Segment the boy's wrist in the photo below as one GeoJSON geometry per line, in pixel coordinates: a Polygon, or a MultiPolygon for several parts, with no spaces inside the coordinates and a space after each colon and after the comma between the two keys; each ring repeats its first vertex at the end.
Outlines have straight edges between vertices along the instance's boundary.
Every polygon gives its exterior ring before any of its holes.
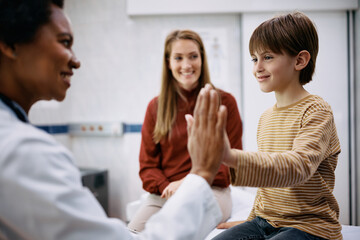
{"type": "Polygon", "coordinates": [[[237,167],[237,156],[238,154],[236,149],[230,149],[229,153],[226,157],[223,162],[225,162],[223,163],[230,167],[235,168],[237,167]]]}

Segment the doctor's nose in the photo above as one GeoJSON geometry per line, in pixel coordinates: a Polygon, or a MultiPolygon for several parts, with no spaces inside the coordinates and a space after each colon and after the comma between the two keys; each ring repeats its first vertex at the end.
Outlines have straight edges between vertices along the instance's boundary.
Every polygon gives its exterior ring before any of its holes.
{"type": "Polygon", "coordinates": [[[69,66],[70,64],[71,68],[77,69],[80,68],[80,64],[81,66],[80,62],[75,55],[76,54],[73,54],[70,61],[69,66]]]}

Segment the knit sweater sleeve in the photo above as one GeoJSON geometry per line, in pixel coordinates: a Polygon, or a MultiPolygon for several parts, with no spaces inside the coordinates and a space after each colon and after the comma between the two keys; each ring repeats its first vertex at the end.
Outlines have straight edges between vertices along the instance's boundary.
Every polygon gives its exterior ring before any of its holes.
{"type": "MultiPolygon", "coordinates": [[[[302,113],[300,128],[294,137],[291,148],[286,151],[262,152],[263,151],[253,152],[237,151],[237,155],[238,159],[236,171],[236,177],[233,181],[233,185],[257,187],[289,187],[298,185],[310,179],[324,160],[336,162],[338,154],[340,153],[340,146],[336,140],[337,136],[332,111],[324,107],[312,105],[302,113]]],[[[267,127],[274,127],[278,123],[263,116],[259,124],[259,128],[266,121],[268,122],[267,127]]],[[[261,140],[265,146],[273,143],[260,131],[257,138],[261,140]]],[[[274,133],[270,131],[268,135],[276,135],[278,130],[274,129],[274,133]]],[[[293,134],[289,129],[288,135],[293,134]]],[[[333,167],[335,170],[336,164],[333,167]]]]}
{"type": "Polygon", "coordinates": [[[143,189],[151,193],[160,194],[166,187],[169,183],[169,181],[161,169],[161,153],[160,144],[156,144],[153,139],[153,132],[155,127],[156,119],[157,102],[157,98],[154,98],[149,104],[146,111],[144,122],[142,128],[141,134],[142,134],[140,150],[139,158],[140,168],[139,174],[141,179],[143,183],[143,189]]]}

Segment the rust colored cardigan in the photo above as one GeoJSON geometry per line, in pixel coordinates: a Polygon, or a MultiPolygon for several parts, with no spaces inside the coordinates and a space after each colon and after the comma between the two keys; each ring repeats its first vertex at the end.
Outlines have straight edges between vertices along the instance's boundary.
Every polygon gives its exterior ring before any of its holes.
{"type": "MultiPolygon", "coordinates": [[[[185,114],[193,114],[197,96],[199,90],[190,91],[190,92],[183,90],[183,93],[187,100],[187,103],[182,98],[178,97],[178,108],[176,120],[172,130],[171,138],[165,137],[156,145],[153,139],[153,133],[155,126],[157,114],[157,101],[158,97],[153,98],[148,105],[142,129],[142,137],[139,157],[140,167],[139,175],[143,183],[143,188],[150,193],[161,194],[170,182],[176,181],[182,179],[190,172],[191,166],[191,160],[187,148],[187,134],[185,114]]],[[[230,142],[232,148],[242,149],[242,124],[235,98],[229,93],[220,90],[222,104],[226,106],[228,111],[228,117],[226,129],[230,142]]],[[[229,170],[227,166],[221,165],[212,185],[224,188],[230,185],[230,181],[229,170]]]]}

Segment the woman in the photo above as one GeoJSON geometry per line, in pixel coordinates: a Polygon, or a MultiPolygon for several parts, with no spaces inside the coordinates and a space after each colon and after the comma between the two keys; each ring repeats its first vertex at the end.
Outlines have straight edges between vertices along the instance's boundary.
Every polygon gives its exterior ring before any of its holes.
{"type": "MultiPolygon", "coordinates": [[[[151,100],[147,109],[142,130],[142,139],[139,159],[140,163],[140,176],[143,182],[143,188],[150,194],[143,205],[135,215],[127,227],[134,231],[142,231],[147,220],[163,206],[166,201],[174,194],[191,168],[191,160],[187,148],[187,135],[185,114],[193,114],[196,100],[200,90],[205,84],[210,83],[210,78],[205,50],[202,40],[198,34],[189,30],[177,30],[169,34],[166,39],[163,63],[162,84],[159,96],[151,100]]],[[[221,103],[228,108],[227,133],[232,147],[242,149],[242,125],[235,98],[230,94],[218,89],[221,103]]],[[[229,170],[226,166],[222,165],[212,185],[213,192],[220,206],[223,215],[222,222],[230,217],[232,206],[229,185],[229,170]]]]}

